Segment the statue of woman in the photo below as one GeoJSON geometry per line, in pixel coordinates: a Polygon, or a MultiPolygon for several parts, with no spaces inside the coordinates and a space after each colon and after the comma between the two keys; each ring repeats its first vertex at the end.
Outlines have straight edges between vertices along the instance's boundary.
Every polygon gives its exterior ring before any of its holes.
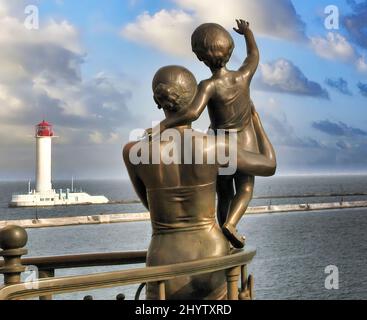
{"type": "MultiPolygon", "coordinates": [[[[225,256],[230,253],[230,245],[220,228],[215,218],[216,184],[219,169],[230,165],[230,160],[226,163],[221,163],[218,159],[218,150],[223,150],[236,158],[236,170],[252,175],[269,176],[274,173],[276,164],[274,151],[263,129],[258,114],[254,111],[253,118],[255,129],[259,140],[260,154],[252,153],[241,149],[231,153],[229,139],[220,139],[215,135],[209,135],[193,130],[190,123],[174,127],[175,139],[162,139],[158,136],[151,136],[139,141],[131,142],[124,147],[123,156],[130,178],[141,201],[150,212],[153,232],[146,262],[147,266],[155,266],[173,264],[198,260],[206,258],[225,256]],[[136,163],[135,158],[142,155],[145,149],[149,151],[148,161],[144,163],[136,163]],[[176,161],[167,164],[167,158],[172,152],[176,154],[176,161]],[[154,153],[158,154],[158,161],[154,161],[154,153]]],[[[179,112],[185,112],[193,100],[197,91],[197,83],[192,73],[183,67],[177,66],[168,66],[159,69],[153,80],[154,99],[167,118],[174,117],[179,112]]],[[[225,272],[220,272],[190,277],[180,277],[166,282],[166,299],[210,299],[217,300],[226,298],[226,289],[225,272]]],[[[158,289],[155,284],[147,284],[147,299],[158,299],[158,289]]]]}

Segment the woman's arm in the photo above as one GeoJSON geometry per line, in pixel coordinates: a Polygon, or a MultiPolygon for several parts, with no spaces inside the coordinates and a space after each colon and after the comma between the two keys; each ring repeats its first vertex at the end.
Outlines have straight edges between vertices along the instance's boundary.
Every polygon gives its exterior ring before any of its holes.
{"type": "Polygon", "coordinates": [[[238,152],[237,165],[237,169],[240,173],[256,176],[271,176],[275,174],[276,167],[276,163],[275,159],[268,158],[268,157],[262,154],[259,154],[247,151],[241,149],[236,152],[238,152]]]}
{"type": "Polygon", "coordinates": [[[237,148],[237,144],[234,149],[229,142],[226,143],[226,153],[229,154],[229,157],[237,157],[234,159],[232,158],[229,162],[229,164],[236,164],[236,170],[244,174],[258,176],[271,176],[275,173],[277,164],[276,163],[276,157],[275,152],[262,126],[259,116],[255,110],[253,113],[253,121],[258,141],[260,152],[260,154],[247,151],[237,148]]]}
{"type": "Polygon", "coordinates": [[[235,31],[245,37],[247,49],[247,56],[242,66],[238,69],[245,77],[251,80],[257,69],[259,62],[260,56],[256,41],[252,31],[249,27],[249,22],[242,20],[236,20],[238,28],[234,28],[235,31]]]}
{"type": "Polygon", "coordinates": [[[273,163],[274,167],[275,170],[276,166],[276,155],[273,147],[263,127],[259,116],[253,107],[252,112],[253,110],[252,114],[253,122],[258,141],[260,152],[262,154],[273,163]]]}
{"type": "Polygon", "coordinates": [[[129,155],[131,148],[138,142],[131,142],[126,145],[123,150],[123,158],[129,175],[130,179],[139,198],[145,207],[149,210],[148,200],[147,197],[146,188],[143,182],[139,177],[136,172],[136,168],[135,166],[131,164],[129,155]]]}

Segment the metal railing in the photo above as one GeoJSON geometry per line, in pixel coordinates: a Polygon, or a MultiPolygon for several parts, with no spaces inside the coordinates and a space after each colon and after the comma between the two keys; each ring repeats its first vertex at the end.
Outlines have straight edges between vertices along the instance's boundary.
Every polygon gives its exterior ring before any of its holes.
{"type": "Polygon", "coordinates": [[[159,287],[159,300],[165,300],[165,282],[181,276],[195,276],[225,270],[227,282],[227,298],[231,300],[248,300],[253,298],[253,276],[247,276],[247,266],[256,254],[256,250],[251,248],[244,250],[237,250],[227,256],[203,259],[201,260],[170,265],[136,268],[124,270],[89,274],[77,276],[55,277],[55,270],[60,269],[135,264],[146,263],[146,251],[100,253],[31,258],[20,258],[28,252],[24,247],[27,241],[27,233],[23,228],[16,226],[8,226],[0,231],[0,255],[5,259],[0,262],[0,273],[4,274],[4,285],[0,286],[0,300],[11,300],[28,299],[38,297],[44,300],[50,300],[54,294],[60,294],[146,283],[156,283],[159,287]],[[28,265],[36,266],[39,271],[39,279],[30,283],[21,282],[21,274],[28,265]],[[240,279],[241,289],[237,288],[240,279]]]}

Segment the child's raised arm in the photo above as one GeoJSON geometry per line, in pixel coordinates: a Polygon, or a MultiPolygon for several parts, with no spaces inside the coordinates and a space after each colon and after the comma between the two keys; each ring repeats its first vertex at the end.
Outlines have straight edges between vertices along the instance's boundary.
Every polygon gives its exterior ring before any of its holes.
{"type": "Polygon", "coordinates": [[[249,77],[249,80],[251,80],[257,69],[259,62],[260,56],[258,48],[253,33],[249,27],[249,22],[242,20],[236,20],[238,28],[233,28],[236,32],[244,36],[246,41],[247,51],[247,57],[242,65],[238,70],[243,73],[246,78],[249,77]]]}
{"type": "Polygon", "coordinates": [[[198,85],[198,89],[196,95],[191,104],[182,110],[171,116],[165,119],[156,127],[152,130],[153,134],[156,132],[162,132],[165,130],[176,126],[188,124],[198,119],[204,110],[213,94],[215,89],[214,84],[211,80],[204,80],[198,85]]]}

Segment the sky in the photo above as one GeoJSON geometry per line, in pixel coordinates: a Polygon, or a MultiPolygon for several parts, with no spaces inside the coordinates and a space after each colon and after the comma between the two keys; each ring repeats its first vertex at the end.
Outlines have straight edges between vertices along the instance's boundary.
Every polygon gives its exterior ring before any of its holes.
{"type": "MultiPolygon", "coordinates": [[[[277,175],[308,174],[367,173],[367,1],[341,0],[292,0],[199,0],[110,0],[106,1],[96,0],[0,0],[0,144],[0,180],[34,179],[35,153],[34,126],[43,119],[51,122],[58,137],[53,140],[53,179],[69,179],[72,175],[78,179],[121,179],[127,177],[121,156],[122,146],[128,141],[132,130],[152,127],[152,122],[163,120],[163,113],[156,106],[152,98],[151,82],[156,70],[165,65],[183,65],[194,73],[198,82],[210,77],[210,71],[191,53],[190,38],[193,30],[203,22],[215,22],[221,24],[231,32],[236,46],[229,65],[230,70],[238,68],[245,57],[245,39],[231,30],[237,17],[248,20],[257,40],[261,56],[260,65],[251,85],[251,95],[266,130],[277,152],[278,168],[277,175]]],[[[204,131],[210,125],[206,111],[193,126],[204,131]]]]}

